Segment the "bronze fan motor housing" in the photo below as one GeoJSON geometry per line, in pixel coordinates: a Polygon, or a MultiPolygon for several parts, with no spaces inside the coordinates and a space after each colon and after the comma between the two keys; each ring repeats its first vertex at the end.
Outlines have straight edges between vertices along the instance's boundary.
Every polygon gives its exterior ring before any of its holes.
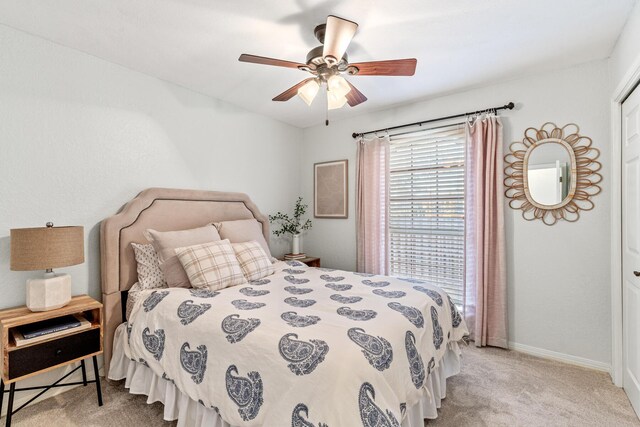
{"type": "Polygon", "coordinates": [[[346,72],[351,75],[355,75],[359,70],[355,67],[348,65],[348,56],[346,52],[338,63],[333,63],[329,62],[322,56],[323,46],[319,46],[312,49],[307,55],[307,60],[306,65],[302,65],[298,67],[300,70],[308,72],[318,77],[323,81],[326,81],[331,76],[346,72]]]}
{"type": "Polygon", "coordinates": [[[348,62],[348,55],[345,51],[339,63],[332,59],[323,57],[324,43],[324,37],[326,28],[326,24],[320,24],[314,29],[314,33],[321,45],[314,48],[309,51],[306,57],[306,65],[302,65],[298,67],[300,70],[309,72],[317,76],[326,81],[330,76],[345,72],[351,75],[357,74],[359,70],[358,67],[350,66],[348,62]]]}
{"type": "MultiPolygon", "coordinates": [[[[414,75],[417,62],[416,58],[393,60],[365,62],[350,64],[346,51],[358,27],[357,23],[335,16],[329,15],[325,24],[321,24],[315,27],[314,33],[321,45],[310,50],[306,58],[306,63],[302,63],[246,54],[241,54],[238,61],[297,69],[307,72],[315,76],[302,81],[272,99],[275,101],[287,101],[297,94],[298,90],[310,81],[315,79],[320,83],[326,83],[333,76],[344,74],[352,76],[410,76],[414,75]]],[[[349,91],[344,97],[349,105],[353,107],[367,100],[366,96],[347,81],[349,91]]]]}

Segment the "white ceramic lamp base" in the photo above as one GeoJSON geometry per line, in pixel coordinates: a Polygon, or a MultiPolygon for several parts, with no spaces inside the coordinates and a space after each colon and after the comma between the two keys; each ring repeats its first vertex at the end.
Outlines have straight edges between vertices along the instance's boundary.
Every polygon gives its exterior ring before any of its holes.
{"type": "Polygon", "coordinates": [[[69,303],[71,299],[71,278],[69,274],[63,274],[47,273],[44,278],[27,280],[26,287],[26,305],[30,310],[35,312],[51,310],[62,307],[69,303]]]}

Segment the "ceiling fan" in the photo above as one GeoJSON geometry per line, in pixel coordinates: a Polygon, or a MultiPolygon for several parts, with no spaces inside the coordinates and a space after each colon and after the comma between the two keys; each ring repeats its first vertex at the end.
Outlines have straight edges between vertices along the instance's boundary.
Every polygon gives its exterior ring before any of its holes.
{"type": "Polygon", "coordinates": [[[355,76],[410,76],[414,75],[417,62],[416,58],[354,63],[349,63],[346,51],[358,27],[357,23],[335,16],[329,15],[325,24],[318,25],[314,31],[315,36],[322,45],[314,48],[307,53],[306,63],[301,63],[247,54],[240,55],[239,61],[259,64],[293,68],[308,72],[314,76],[302,81],[273,98],[273,101],[287,101],[297,94],[307,105],[311,105],[321,86],[326,86],[327,92],[327,105],[329,110],[343,107],[347,103],[352,107],[367,101],[367,97],[341,75],[345,74],[355,76]]]}

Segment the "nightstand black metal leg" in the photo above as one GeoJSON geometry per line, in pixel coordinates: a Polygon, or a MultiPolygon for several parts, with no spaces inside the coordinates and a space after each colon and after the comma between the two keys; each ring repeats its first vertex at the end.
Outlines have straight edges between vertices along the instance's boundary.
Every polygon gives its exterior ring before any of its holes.
{"type": "Polygon", "coordinates": [[[82,361],[81,359],[81,367],[83,383],[83,386],[87,386],[87,380],[85,364],[84,358],[82,361]]]}
{"type": "MultiPolygon", "coordinates": [[[[93,364],[95,380],[97,391],[98,400],[99,406],[103,406],[102,394],[99,375],[98,370],[97,357],[93,355],[93,364]]],[[[12,385],[13,387],[13,382],[12,385]]]]}
{"type": "Polygon", "coordinates": [[[5,388],[4,382],[0,377],[0,413],[2,409],[4,392],[5,388]]]}
{"type": "Polygon", "coordinates": [[[10,388],[8,404],[6,420],[6,424],[5,425],[6,427],[10,427],[11,426],[11,422],[13,409],[14,396],[16,383],[14,382],[10,384],[10,388]]]}

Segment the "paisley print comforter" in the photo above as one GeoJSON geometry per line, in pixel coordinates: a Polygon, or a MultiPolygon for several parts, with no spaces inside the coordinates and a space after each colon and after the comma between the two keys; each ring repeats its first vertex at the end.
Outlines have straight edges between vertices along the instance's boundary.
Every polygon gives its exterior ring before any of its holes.
{"type": "Polygon", "coordinates": [[[460,340],[468,333],[462,317],[446,293],[437,287],[420,281],[308,267],[298,262],[278,262],[275,275],[243,285],[216,291],[175,288],[148,292],[133,308],[128,326],[130,358],[151,368],[155,374],[171,381],[190,398],[216,410],[227,423],[240,426],[301,426],[336,427],[341,426],[390,427],[400,426],[404,409],[413,405],[423,397],[425,380],[444,356],[448,343],[460,340]]]}

